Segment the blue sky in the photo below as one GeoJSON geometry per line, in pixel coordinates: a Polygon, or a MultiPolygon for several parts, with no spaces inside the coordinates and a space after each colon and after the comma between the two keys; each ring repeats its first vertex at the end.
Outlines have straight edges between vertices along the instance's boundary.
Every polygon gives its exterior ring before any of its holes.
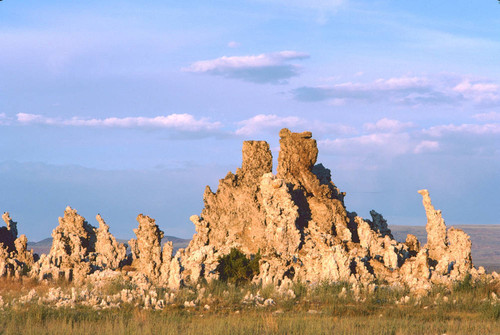
{"type": "Polygon", "coordinates": [[[100,212],[117,237],[132,238],[137,213],[152,215],[166,234],[189,238],[195,232],[188,216],[201,213],[203,188],[208,184],[215,190],[219,179],[241,164],[241,141],[249,139],[268,140],[277,159],[279,129],[287,127],[294,131],[312,130],[320,151],[318,161],[331,169],[334,183],[347,193],[346,206],[366,218],[372,208],[382,213],[391,224],[425,224],[425,216],[417,190],[428,187],[436,207],[442,209],[448,224],[500,223],[495,209],[499,208],[500,166],[500,4],[494,0],[421,2],[415,1],[296,0],[198,1],[22,1],[4,0],[0,5],[0,211],[9,211],[32,241],[49,236],[67,204],[73,206],[95,226],[94,216],[100,212]]]}

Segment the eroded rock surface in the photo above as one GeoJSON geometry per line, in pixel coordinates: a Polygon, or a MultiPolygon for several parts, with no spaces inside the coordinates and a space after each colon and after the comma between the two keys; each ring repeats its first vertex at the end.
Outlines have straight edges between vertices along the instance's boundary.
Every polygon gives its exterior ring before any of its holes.
{"type": "Polygon", "coordinates": [[[35,263],[31,272],[32,276],[38,277],[40,280],[48,278],[64,278],[78,282],[84,282],[90,274],[97,270],[107,268],[116,270],[126,257],[126,247],[117,243],[113,236],[109,232],[109,228],[99,215],[97,216],[100,226],[98,229],[88,223],[85,218],[78,214],[76,210],[68,206],[64,212],[64,216],[59,218],[59,225],[53,230],[52,235],[53,240],[50,252],[46,255],[42,254],[39,261],[35,263]]]}
{"type": "Polygon", "coordinates": [[[120,243],[118,243],[114,237],[109,231],[109,227],[99,214],[95,217],[99,223],[99,227],[96,231],[96,236],[95,251],[97,255],[96,258],[96,265],[101,268],[104,269],[108,268],[113,270],[117,269],[122,265],[123,265],[127,258],[127,245],[120,243]]]}
{"type": "MultiPolygon", "coordinates": [[[[461,230],[452,228],[447,231],[441,212],[433,207],[427,190],[421,190],[427,221],[428,242],[423,248],[415,236],[409,235],[404,243],[397,242],[393,237],[386,220],[374,210],[370,211],[371,221],[345,209],[344,194],[332,182],[330,170],[316,163],[318,152],[317,145],[310,132],[294,133],[284,128],[280,132],[280,149],[276,176],[272,172],[273,159],[268,143],[261,141],[247,141],[243,143],[241,168],[221,179],[215,192],[207,186],[204,193],[204,207],[200,215],[190,216],[197,231],[187,248],[178,250],[174,256],[172,243],[160,245],[164,235],[153,218],[140,214],[137,218],[139,225],[135,232],[136,238],[130,240],[131,256],[126,255],[126,245],[118,243],[99,214],[96,218],[100,225],[97,229],[88,223],[73,208],[67,207],[52,235],[53,245],[48,255],[42,255],[39,261],[35,262],[32,254],[26,251],[27,238],[23,235],[17,238],[17,226],[6,212],[3,217],[7,227],[0,228],[0,276],[9,271],[20,274],[20,268],[13,268],[14,264],[24,264],[32,267],[31,275],[41,279],[62,277],[81,282],[122,273],[126,278],[145,290],[155,285],[176,289],[183,285],[196,285],[201,278],[208,281],[219,278],[216,270],[219,258],[235,247],[248,256],[260,253],[259,267],[260,272],[253,281],[287,289],[293,281],[315,284],[325,281],[348,281],[357,286],[376,281],[396,285],[406,285],[416,292],[429,290],[432,283],[449,283],[468,274],[475,276],[483,274],[485,270],[477,270],[472,266],[470,237],[461,230]]],[[[151,305],[151,298],[145,297],[145,305],[151,305]]]]}
{"type": "Polygon", "coordinates": [[[19,277],[28,272],[29,268],[33,265],[37,255],[33,255],[32,251],[27,251],[27,239],[25,235],[18,236],[17,223],[13,221],[8,212],[6,212],[1,216],[7,226],[3,227],[0,227],[0,277],[19,277]]]}
{"type": "Polygon", "coordinates": [[[429,252],[429,257],[431,262],[435,267],[435,279],[447,280],[443,276],[450,276],[455,279],[459,278],[470,272],[473,266],[471,255],[471,249],[472,245],[469,236],[461,230],[453,227],[446,231],[446,226],[440,210],[436,210],[432,204],[428,191],[426,189],[418,191],[423,197],[423,203],[427,217],[427,223],[426,228],[428,235],[427,243],[425,247],[429,252]]]}
{"type": "Polygon", "coordinates": [[[200,216],[191,216],[197,232],[186,250],[181,250],[176,256],[180,264],[176,270],[170,269],[171,274],[180,270],[178,283],[196,282],[200,276],[209,279],[217,278],[215,271],[218,257],[229,252],[231,248],[237,248],[247,255],[261,253],[260,273],[256,281],[281,285],[294,281],[317,283],[323,280],[337,281],[368,282],[378,279],[390,283],[405,283],[426,288],[431,282],[460,277],[472,269],[470,254],[470,240],[463,232],[452,229],[447,232],[440,212],[433,209],[427,191],[420,191],[424,196],[424,205],[428,219],[427,229],[429,236],[429,243],[423,249],[415,236],[409,235],[405,244],[394,240],[386,221],[381,214],[371,210],[372,220],[366,220],[346,210],[343,201],[345,194],[338,189],[331,180],[331,172],[316,161],[318,152],[316,143],[310,132],[295,133],[283,128],[280,133],[280,150],[276,175],[272,175],[272,156],[267,143],[260,141],[244,141],[242,167],[234,174],[230,172],[220,183],[215,193],[208,186],[204,195],[205,206],[200,216]]]}

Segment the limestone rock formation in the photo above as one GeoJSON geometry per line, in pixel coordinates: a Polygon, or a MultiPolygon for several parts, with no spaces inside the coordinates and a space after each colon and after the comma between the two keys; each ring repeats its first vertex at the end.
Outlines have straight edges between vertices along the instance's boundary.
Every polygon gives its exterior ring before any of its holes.
{"type": "Polygon", "coordinates": [[[183,285],[196,285],[201,278],[208,281],[218,278],[217,267],[220,258],[235,248],[249,256],[259,253],[259,274],[252,280],[264,284],[271,284],[287,289],[293,281],[315,284],[325,281],[347,281],[356,284],[376,281],[397,285],[405,284],[416,292],[428,290],[432,283],[449,283],[470,273],[480,275],[484,270],[473,269],[470,238],[461,230],[452,228],[447,231],[441,212],[433,207],[427,190],[420,190],[427,217],[428,243],[422,247],[415,236],[409,235],[404,243],[397,242],[393,237],[386,220],[374,210],[370,211],[371,221],[345,209],[344,194],[332,183],[331,172],[321,164],[316,164],[318,152],[317,145],[310,132],[294,133],[284,128],[280,132],[280,149],[276,176],[273,172],[273,159],[268,143],[261,141],[247,141],[243,143],[241,168],[221,179],[215,193],[207,186],[204,193],[204,207],[200,215],[193,215],[190,219],[195,226],[196,233],[186,249],[179,249],[174,256],[172,243],[160,245],[164,234],[152,217],[141,214],[136,218],[140,226],[134,230],[136,238],[130,240],[131,256],[126,255],[126,246],[117,242],[102,217],[97,214],[98,228],[93,227],[72,208],[67,207],[52,235],[53,243],[49,254],[41,256],[38,261],[26,250],[27,240],[24,234],[17,238],[17,225],[6,212],[3,217],[7,227],[0,228],[0,275],[17,275],[31,267],[31,275],[40,279],[64,277],[79,282],[123,274],[143,289],[150,289],[153,284],[175,289],[183,285]]]}
{"type": "Polygon", "coordinates": [[[83,217],[78,214],[76,210],[68,206],[64,212],[64,216],[59,218],[59,225],[53,230],[52,235],[53,240],[51,249],[48,255],[41,255],[38,266],[33,269],[33,275],[38,275],[39,279],[50,278],[58,278],[63,277],[69,280],[83,281],[92,271],[90,253],[95,251],[96,234],[95,228],[88,223],[83,217]]]}
{"type": "Polygon", "coordinates": [[[9,213],[5,212],[2,217],[6,225],[5,227],[0,227],[0,242],[3,248],[7,250],[7,252],[11,252],[15,250],[15,246],[14,242],[17,237],[18,232],[17,229],[17,223],[12,220],[9,213]]]}
{"type": "Polygon", "coordinates": [[[460,229],[451,228],[446,232],[446,226],[440,210],[436,210],[432,204],[428,191],[426,189],[417,191],[423,196],[423,203],[427,217],[427,223],[426,228],[428,235],[427,243],[425,247],[429,250],[429,257],[436,270],[435,275],[436,279],[443,275],[451,275],[452,278],[459,278],[470,272],[472,268],[471,248],[472,246],[469,236],[460,229]]]}
{"type": "Polygon", "coordinates": [[[27,239],[25,235],[17,236],[18,233],[17,228],[17,223],[12,220],[9,213],[5,212],[2,216],[2,218],[6,224],[6,227],[0,227],[0,277],[9,276],[13,276],[18,277],[27,272],[34,262],[36,257],[32,252],[27,250],[27,239]]]}
{"type": "Polygon", "coordinates": [[[108,268],[114,270],[119,268],[127,259],[127,245],[117,242],[113,235],[109,231],[109,227],[99,214],[95,217],[99,223],[99,227],[96,231],[96,236],[95,251],[97,255],[96,258],[96,265],[101,268],[104,269],[108,268]]]}
{"type": "Polygon", "coordinates": [[[163,238],[164,234],[155,223],[155,220],[140,213],[137,218],[139,224],[138,228],[133,230],[137,238],[129,241],[133,260],[131,265],[154,281],[158,281],[161,277],[162,259],[162,252],[161,239],[163,238]]]}
{"type": "MultiPolygon", "coordinates": [[[[453,271],[457,277],[471,269],[470,240],[463,232],[452,229],[447,232],[440,212],[433,209],[427,192],[423,190],[424,204],[428,218],[427,230],[429,235],[428,243],[423,249],[415,236],[409,235],[405,244],[394,240],[386,221],[381,214],[371,210],[372,220],[366,220],[345,209],[344,194],[332,183],[330,171],[316,161],[318,152],[316,143],[310,132],[295,133],[283,128],[280,133],[280,150],[276,175],[272,175],[272,156],[267,143],[262,141],[247,141],[243,143],[243,164],[234,174],[230,172],[221,180],[215,193],[207,186],[204,196],[205,206],[200,216],[192,216],[191,220],[195,225],[196,233],[186,250],[180,250],[170,262],[168,286],[174,287],[183,283],[194,283],[201,277],[211,280],[217,277],[216,269],[219,257],[236,247],[249,256],[261,252],[260,273],[255,280],[280,286],[298,280],[311,283],[317,283],[323,280],[338,281],[370,282],[376,279],[396,284],[405,283],[426,288],[432,282],[450,278],[453,271]]],[[[160,258],[159,244],[155,250],[156,259],[160,258]]],[[[150,271],[157,277],[155,270],[150,271]]]]}
{"type": "Polygon", "coordinates": [[[51,249],[48,255],[41,255],[40,260],[34,264],[31,275],[40,279],[53,278],[64,278],[78,282],[84,282],[88,275],[98,270],[112,269],[117,269],[123,263],[126,258],[126,247],[122,244],[117,243],[114,237],[110,234],[108,225],[103,220],[100,215],[96,216],[100,225],[98,229],[88,223],[85,218],[78,214],[76,210],[68,206],[64,212],[64,216],[59,218],[59,224],[53,231],[52,236],[53,240],[51,249]]]}

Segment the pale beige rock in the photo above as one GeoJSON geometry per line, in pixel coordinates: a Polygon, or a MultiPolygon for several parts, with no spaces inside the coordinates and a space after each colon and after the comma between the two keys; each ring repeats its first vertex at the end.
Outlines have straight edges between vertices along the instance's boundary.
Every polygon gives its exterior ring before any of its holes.
{"type": "Polygon", "coordinates": [[[31,266],[33,265],[35,258],[32,252],[27,250],[27,239],[25,235],[17,236],[18,232],[17,227],[17,222],[13,221],[8,212],[6,212],[1,216],[7,226],[3,227],[0,227],[0,277],[19,277],[26,273],[31,266]]]}
{"type": "Polygon", "coordinates": [[[121,243],[118,243],[114,237],[109,231],[109,227],[99,214],[95,217],[99,223],[99,227],[96,231],[96,237],[95,252],[97,253],[96,260],[96,265],[101,268],[105,269],[106,268],[114,270],[120,267],[120,265],[124,263],[127,258],[126,245],[121,243]]]}
{"type": "Polygon", "coordinates": [[[168,286],[175,288],[184,283],[195,283],[201,276],[208,280],[217,278],[216,268],[220,257],[236,247],[249,256],[261,252],[260,273],[254,280],[259,283],[287,287],[294,281],[318,283],[324,280],[332,281],[370,282],[378,278],[399,286],[402,282],[415,286],[416,290],[428,290],[431,280],[452,278],[454,272],[462,273],[471,267],[468,238],[465,234],[452,230],[446,236],[446,228],[440,212],[433,208],[427,191],[421,190],[428,219],[429,243],[422,249],[416,237],[409,235],[405,244],[395,241],[383,216],[375,211],[371,211],[372,220],[365,220],[346,210],[344,204],[344,194],[332,183],[330,171],[320,164],[315,165],[318,152],[316,144],[310,132],[296,133],[283,129],[280,133],[280,150],[276,177],[272,172],[272,156],[267,143],[260,141],[244,141],[242,167],[221,180],[215,193],[207,186],[204,196],[205,206],[200,216],[190,217],[196,228],[196,233],[186,250],[180,250],[175,257],[162,256],[166,261],[160,270],[168,286]]]}
{"type": "MultiPolygon", "coordinates": [[[[161,240],[165,234],[159,228],[154,219],[151,218],[140,213],[137,218],[139,225],[134,231],[137,238],[129,241],[133,260],[132,262],[132,266],[145,275],[151,280],[155,282],[159,281],[161,277],[162,261],[162,251],[161,240]]],[[[167,248],[171,251],[170,247],[167,248]]]]}
{"type": "Polygon", "coordinates": [[[459,229],[451,228],[447,231],[445,223],[440,210],[435,210],[427,190],[420,190],[419,192],[423,197],[423,202],[427,217],[427,223],[426,228],[428,235],[428,241],[425,247],[429,250],[429,257],[431,261],[431,265],[434,270],[432,277],[433,281],[438,282],[446,281],[448,277],[452,279],[458,279],[463,277],[470,272],[473,266],[471,255],[471,242],[469,236],[459,229]]]}
{"type": "Polygon", "coordinates": [[[408,234],[406,239],[405,243],[408,248],[409,253],[410,251],[411,256],[416,256],[420,250],[420,243],[415,235],[411,234],[408,234]]]}
{"type": "MultiPolygon", "coordinates": [[[[371,220],[361,218],[354,212],[348,212],[345,207],[344,196],[331,180],[331,171],[316,163],[318,152],[317,145],[310,132],[296,133],[283,129],[280,133],[280,149],[276,176],[272,172],[272,155],[268,144],[263,141],[247,141],[243,143],[241,168],[229,173],[220,182],[215,193],[207,186],[204,193],[204,207],[200,215],[190,216],[196,232],[187,248],[178,250],[174,256],[172,243],[161,245],[163,234],[153,218],[140,214],[137,218],[139,225],[134,231],[137,238],[129,240],[132,264],[115,272],[127,263],[126,246],[117,242],[102,218],[98,214],[99,229],[92,227],[76,211],[68,207],[53,234],[53,243],[50,253],[34,263],[26,249],[27,241],[24,235],[17,238],[17,226],[6,212],[3,217],[8,227],[0,228],[0,242],[5,241],[0,251],[0,275],[20,275],[20,269],[13,266],[15,262],[33,263],[32,275],[42,279],[47,277],[96,282],[121,275],[137,287],[138,293],[123,292],[117,295],[116,301],[90,294],[92,308],[107,308],[115,303],[135,301],[149,308],[163,309],[164,302],[154,295],[153,285],[159,285],[175,290],[184,285],[196,285],[200,279],[210,281],[218,278],[217,267],[220,257],[237,248],[249,257],[260,253],[260,273],[252,279],[257,283],[277,285],[280,292],[288,292],[295,281],[316,285],[324,281],[344,281],[352,283],[356,291],[363,286],[374,289],[371,283],[377,280],[396,286],[406,285],[419,294],[426,292],[433,283],[449,283],[470,273],[475,278],[486,275],[472,266],[470,238],[463,231],[452,228],[447,232],[441,212],[433,207],[427,190],[419,190],[427,216],[428,243],[422,248],[416,237],[410,234],[404,244],[394,240],[386,220],[374,210],[370,212],[371,220]]],[[[66,304],[68,299],[59,297],[57,303],[66,304]]],[[[168,304],[174,298],[165,297],[168,304]]],[[[496,273],[491,280],[498,280],[496,273]]]]}
{"type": "Polygon", "coordinates": [[[51,278],[55,279],[63,277],[68,280],[74,280],[78,282],[83,282],[88,274],[92,272],[92,264],[95,259],[95,254],[91,255],[95,250],[96,235],[95,228],[88,223],[83,217],[78,214],[76,210],[68,206],[65,210],[63,217],[59,217],[59,225],[53,231],[52,236],[53,240],[51,249],[48,255],[40,258],[40,260],[32,270],[32,276],[36,276],[40,279],[51,278]]]}
{"type": "Polygon", "coordinates": [[[447,249],[447,243],[446,226],[440,210],[435,210],[434,206],[432,205],[428,190],[425,189],[417,191],[422,195],[423,199],[423,204],[426,212],[427,220],[426,228],[427,234],[427,242],[426,246],[429,251],[429,257],[434,260],[440,259],[447,249]]]}

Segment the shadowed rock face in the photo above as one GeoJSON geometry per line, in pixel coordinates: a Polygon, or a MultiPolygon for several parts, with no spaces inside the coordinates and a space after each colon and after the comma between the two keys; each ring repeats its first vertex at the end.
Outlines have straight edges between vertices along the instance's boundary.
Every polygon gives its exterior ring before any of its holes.
{"type": "Polygon", "coordinates": [[[276,175],[272,174],[272,157],[266,142],[244,141],[242,168],[222,179],[215,193],[207,187],[204,197],[205,206],[200,216],[191,217],[197,231],[187,249],[180,252],[177,256],[181,264],[180,283],[196,280],[200,277],[217,278],[216,269],[218,256],[228,253],[233,246],[248,254],[261,253],[259,280],[265,283],[274,283],[278,285],[297,280],[314,283],[323,280],[369,281],[379,279],[394,283],[422,284],[459,276],[471,269],[470,254],[470,245],[462,234],[451,229],[448,233],[439,212],[430,207],[430,198],[424,196],[424,204],[430,222],[428,230],[431,242],[423,249],[415,236],[409,236],[406,243],[399,243],[394,240],[386,221],[381,214],[371,210],[372,221],[363,219],[346,210],[343,202],[344,194],[332,183],[330,171],[320,164],[315,166],[318,152],[316,143],[310,132],[295,133],[283,128],[280,132],[280,150],[276,175]],[[456,249],[458,245],[463,251],[460,255],[456,249]],[[452,236],[454,242],[448,242],[452,236]]]}
{"type": "MultiPolygon", "coordinates": [[[[414,290],[426,290],[434,282],[449,282],[470,273],[474,275],[480,273],[472,267],[470,239],[462,230],[452,228],[447,231],[440,211],[434,209],[427,190],[420,191],[427,216],[428,243],[422,248],[416,236],[408,235],[405,243],[398,243],[393,237],[385,219],[373,209],[370,213],[373,220],[366,220],[346,210],[343,199],[345,195],[332,183],[330,170],[316,163],[318,152],[317,145],[310,132],[295,133],[283,128],[280,132],[280,149],[276,176],[272,172],[272,156],[268,143],[261,141],[247,141],[243,143],[241,168],[221,179],[215,193],[207,185],[204,195],[204,207],[200,215],[190,216],[197,231],[187,248],[178,250],[174,256],[171,242],[161,247],[162,233],[154,219],[141,214],[136,218],[140,225],[135,229],[136,239],[130,240],[133,276],[142,282],[151,282],[174,289],[183,284],[195,284],[201,278],[208,280],[219,278],[216,272],[219,257],[229,253],[233,247],[248,255],[260,253],[260,273],[254,281],[286,287],[293,281],[315,284],[324,281],[345,281],[366,283],[379,280],[398,285],[405,283],[414,290]]],[[[41,278],[64,276],[69,279],[84,281],[91,273],[119,269],[128,263],[125,245],[117,243],[103,219],[98,214],[99,229],[95,228],[68,206],[54,233],[51,251],[32,266],[31,275],[41,278]]],[[[3,269],[1,261],[15,257],[28,263],[32,261],[26,251],[26,237],[17,238],[16,225],[7,214],[3,216],[8,227],[0,228],[0,241],[6,241],[0,251],[0,273],[3,269]]]]}
{"type": "Polygon", "coordinates": [[[0,277],[20,277],[29,267],[33,265],[35,258],[32,252],[27,250],[27,239],[25,235],[17,236],[18,233],[17,228],[17,223],[12,220],[9,213],[5,212],[2,217],[7,227],[0,227],[0,277]]]}

